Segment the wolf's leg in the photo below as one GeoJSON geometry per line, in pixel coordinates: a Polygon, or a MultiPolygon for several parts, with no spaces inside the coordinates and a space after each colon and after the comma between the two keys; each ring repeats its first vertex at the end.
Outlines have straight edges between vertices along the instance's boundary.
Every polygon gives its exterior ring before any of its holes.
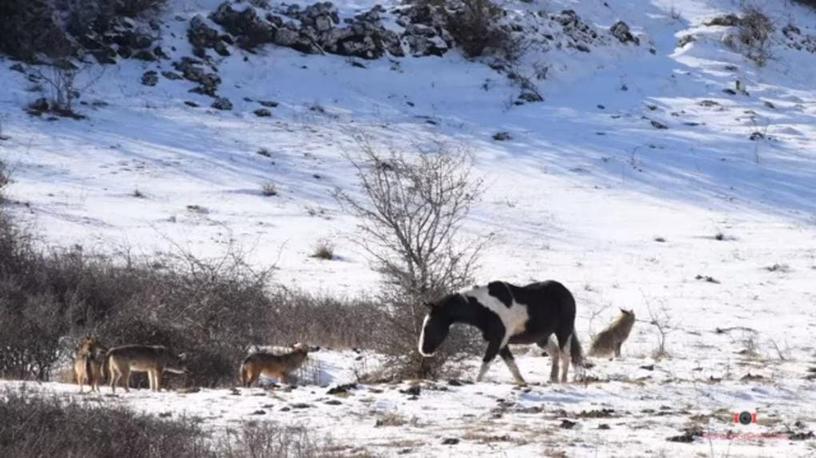
{"type": "Polygon", "coordinates": [[[509,346],[505,346],[500,352],[500,355],[505,363],[508,367],[512,374],[517,384],[522,385],[526,385],[526,383],[521,375],[519,370],[515,362],[512,354],[509,349],[509,346]]]}
{"type": "Polygon", "coordinates": [[[126,392],[129,392],[129,387],[131,383],[131,372],[129,367],[126,367],[122,372],[122,379],[123,377],[125,382],[124,387],[126,392]]]}
{"type": "Polygon", "coordinates": [[[156,393],[161,391],[161,382],[162,372],[161,368],[160,368],[155,371],[154,376],[154,383],[156,393]]]}
{"type": "Polygon", "coordinates": [[[615,347],[615,357],[620,358],[621,354],[621,350],[622,344],[624,342],[619,342],[615,347]]]}
{"type": "Polygon", "coordinates": [[[110,361],[109,365],[110,385],[112,393],[116,394],[115,393],[115,388],[117,383],[118,383],[120,376],[119,372],[115,368],[114,364],[110,361]]]}

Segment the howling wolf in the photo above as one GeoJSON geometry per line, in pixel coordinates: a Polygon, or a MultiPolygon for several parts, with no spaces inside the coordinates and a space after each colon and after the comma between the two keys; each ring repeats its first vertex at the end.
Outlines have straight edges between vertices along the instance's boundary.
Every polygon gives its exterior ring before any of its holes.
{"type": "Polygon", "coordinates": [[[614,353],[614,357],[620,357],[622,344],[628,337],[635,321],[635,315],[632,310],[625,310],[621,308],[622,314],[612,323],[605,329],[596,335],[592,342],[589,356],[605,356],[614,353]]]}

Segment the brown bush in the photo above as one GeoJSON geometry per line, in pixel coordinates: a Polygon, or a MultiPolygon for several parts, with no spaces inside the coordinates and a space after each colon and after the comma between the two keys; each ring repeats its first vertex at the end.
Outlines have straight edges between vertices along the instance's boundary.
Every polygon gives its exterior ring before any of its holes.
{"type": "Polygon", "coordinates": [[[103,34],[109,30],[118,17],[135,17],[156,9],[165,4],[167,0],[75,0],[68,2],[55,2],[47,0],[2,0],[0,4],[0,52],[6,53],[13,57],[32,62],[39,53],[52,58],[62,58],[70,56],[76,51],[75,42],[91,31],[103,34]],[[64,18],[64,22],[57,19],[64,18]]]}
{"type": "Polygon", "coordinates": [[[168,376],[168,386],[187,384],[206,386],[234,384],[238,365],[251,345],[289,345],[297,341],[328,347],[371,347],[381,340],[379,333],[387,334],[389,329],[382,319],[383,309],[368,299],[338,299],[279,288],[269,291],[270,270],[254,270],[244,262],[243,253],[233,247],[220,259],[202,260],[184,252],[139,261],[126,255],[109,257],[88,255],[82,249],[37,251],[28,233],[17,228],[0,212],[0,348],[8,349],[0,354],[0,376],[44,380],[49,379],[56,363],[74,350],[67,342],[73,337],[89,334],[95,335],[108,347],[132,343],[166,345],[174,351],[187,353],[190,376],[168,376]]]}
{"type": "Polygon", "coordinates": [[[477,57],[482,55],[488,50],[504,54],[504,58],[512,58],[518,54],[518,43],[507,29],[499,23],[506,13],[502,8],[491,0],[462,0],[455,2],[450,2],[446,20],[446,28],[468,57],[477,57]]]}
{"type": "Polygon", "coordinates": [[[743,46],[747,57],[754,61],[761,66],[765,64],[770,57],[769,40],[775,29],[773,22],[763,11],[756,7],[747,7],[743,12],[742,16],[739,20],[737,28],[738,32],[737,36],[740,42],[743,46]]]}
{"type": "Polygon", "coordinates": [[[215,441],[192,420],[183,417],[171,420],[145,414],[139,414],[120,406],[112,406],[78,402],[30,392],[24,388],[17,390],[8,389],[0,396],[0,456],[7,458],[26,458],[36,456],[102,457],[123,456],[139,458],[169,457],[192,458],[226,457],[231,458],[272,457],[302,458],[348,456],[335,451],[328,440],[315,440],[304,427],[285,426],[268,423],[244,423],[238,428],[228,430],[215,441]]]}
{"type": "Polygon", "coordinates": [[[122,456],[135,457],[158,457],[162,456],[189,457],[215,456],[212,450],[207,450],[204,433],[190,420],[166,420],[133,412],[121,407],[102,407],[33,394],[23,389],[15,390],[7,389],[0,399],[0,457],[19,458],[37,456],[71,456],[94,457],[122,456]]]}

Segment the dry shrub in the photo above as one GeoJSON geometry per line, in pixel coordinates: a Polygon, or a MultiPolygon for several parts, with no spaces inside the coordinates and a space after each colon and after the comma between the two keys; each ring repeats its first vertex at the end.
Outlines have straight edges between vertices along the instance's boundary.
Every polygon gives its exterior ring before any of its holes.
{"type": "Polygon", "coordinates": [[[374,335],[378,349],[393,357],[394,377],[434,377],[447,355],[462,350],[462,340],[451,336],[433,359],[423,358],[416,348],[426,310],[422,304],[472,283],[472,275],[478,256],[486,240],[464,241],[459,232],[471,207],[481,196],[482,181],[471,176],[472,158],[466,151],[456,150],[439,143],[408,154],[401,151],[379,151],[361,138],[359,156],[348,158],[355,169],[364,197],[360,198],[338,189],[336,196],[340,203],[361,222],[359,228],[363,235],[359,243],[368,253],[384,279],[377,298],[382,305],[378,326],[381,330],[374,335]]]}
{"type": "Polygon", "coordinates": [[[479,57],[489,50],[505,54],[509,58],[517,55],[518,43],[514,40],[510,31],[501,25],[501,21],[506,13],[500,6],[490,0],[459,0],[448,4],[450,10],[447,14],[446,28],[460,46],[468,57],[479,57]]]}
{"type": "Polygon", "coordinates": [[[242,357],[247,345],[267,339],[273,326],[268,311],[271,307],[266,288],[269,278],[269,270],[255,271],[244,262],[242,254],[232,248],[220,259],[200,260],[185,252],[148,260],[135,260],[126,256],[108,257],[87,255],[80,249],[45,252],[36,250],[29,235],[13,226],[4,215],[0,215],[0,343],[9,350],[0,355],[0,375],[47,380],[54,363],[70,349],[61,344],[61,337],[70,335],[95,334],[108,346],[130,343],[163,344],[178,352],[186,352],[192,355],[188,365],[193,373],[189,381],[200,385],[211,385],[233,381],[236,362],[242,357]]]}
{"type": "Polygon", "coordinates": [[[322,239],[317,242],[314,252],[311,256],[318,259],[326,260],[330,260],[334,259],[334,246],[329,240],[322,239]]]}
{"type": "Polygon", "coordinates": [[[278,288],[272,292],[270,297],[272,304],[268,312],[275,324],[265,344],[290,345],[295,342],[300,342],[334,348],[373,348],[376,344],[378,335],[388,331],[383,320],[383,309],[373,299],[361,298],[336,298],[323,295],[315,295],[304,292],[278,288]]]}
{"type": "Polygon", "coordinates": [[[218,455],[228,458],[283,457],[290,458],[315,458],[349,456],[348,453],[333,452],[329,441],[325,440],[319,441],[313,438],[305,427],[280,425],[267,422],[247,422],[238,430],[228,430],[226,438],[222,439],[218,447],[218,455]]]}
{"type": "Polygon", "coordinates": [[[0,398],[0,456],[11,458],[46,456],[105,457],[109,456],[152,457],[162,456],[185,457],[216,456],[205,448],[204,435],[190,420],[166,420],[142,414],[137,414],[122,407],[97,406],[30,393],[24,389],[16,390],[7,389],[0,398]]]}
{"type": "Polygon", "coordinates": [[[14,57],[26,60],[33,60],[39,52],[51,57],[63,57],[73,52],[73,45],[62,29],[61,25],[55,20],[55,13],[52,2],[45,0],[2,0],[0,4],[0,51],[14,57]]]}
{"type": "Polygon", "coordinates": [[[816,9],[816,0],[793,0],[797,3],[801,4],[801,5],[816,9]]]}
{"type": "Polygon", "coordinates": [[[63,58],[73,55],[76,50],[76,42],[81,41],[87,33],[92,31],[101,34],[108,32],[116,20],[123,17],[135,17],[154,10],[165,4],[167,0],[75,0],[54,2],[49,0],[1,0],[0,5],[0,52],[6,53],[13,57],[29,61],[35,61],[40,54],[53,58],[63,58]]]}
{"type": "Polygon", "coordinates": [[[765,64],[770,57],[769,40],[775,29],[775,27],[771,19],[760,9],[754,6],[745,8],[737,26],[737,37],[745,52],[746,56],[761,66],[765,64]]]}
{"type": "Polygon", "coordinates": [[[301,458],[349,456],[348,452],[338,453],[331,447],[330,440],[315,440],[304,427],[279,425],[266,422],[257,424],[248,422],[235,429],[230,429],[218,440],[214,440],[189,418],[165,419],[150,415],[137,413],[121,406],[85,403],[30,392],[24,388],[17,390],[8,389],[0,396],[0,456],[8,458],[26,458],[36,456],[101,457],[124,456],[138,458],[168,457],[191,458],[217,457],[238,458],[273,457],[301,458]]]}
{"type": "Polygon", "coordinates": [[[207,386],[234,384],[237,368],[250,345],[289,345],[297,341],[328,347],[373,347],[389,329],[383,323],[383,309],[369,299],[339,299],[280,288],[269,290],[270,270],[256,270],[247,265],[242,252],[232,245],[221,258],[204,260],[182,251],[149,259],[135,259],[125,254],[111,257],[88,255],[81,249],[41,251],[36,248],[29,234],[12,225],[0,212],[0,349],[0,376],[27,379],[48,380],[57,364],[72,352],[71,337],[94,334],[108,347],[124,344],[145,344],[166,345],[174,351],[187,353],[188,376],[170,376],[167,380],[169,386],[184,384],[207,386]]]}

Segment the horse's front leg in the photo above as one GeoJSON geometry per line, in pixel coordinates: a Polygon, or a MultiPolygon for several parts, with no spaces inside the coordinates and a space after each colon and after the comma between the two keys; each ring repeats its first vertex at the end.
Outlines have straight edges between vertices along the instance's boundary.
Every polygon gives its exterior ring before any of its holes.
{"type": "Polygon", "coordinates": [[[515,362],[512,354],[509,349],[507,345],[501,349],[500,354],[503,360],[508,367],[512,374],[517,384],[522,385],[526,385],[525,381],[521,375],[519,370],[515,362]]]}
{"type": "Polygon", "coordinates": [[[488,370],[491,363],[495,358],[499,352],[501,343],[499,339],[491,339],[488,344],[488,346],[478,375],[476,381],[479,382],[482,380],[485,374],[488,370]]]}

